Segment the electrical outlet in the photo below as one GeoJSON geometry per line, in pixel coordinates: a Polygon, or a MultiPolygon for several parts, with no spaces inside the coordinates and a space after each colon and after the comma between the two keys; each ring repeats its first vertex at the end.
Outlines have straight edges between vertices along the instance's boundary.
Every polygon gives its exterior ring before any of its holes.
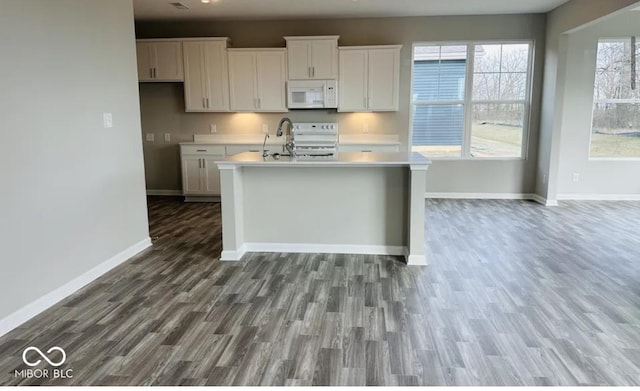
{"type": "Polygon", "coordinates": [[[210,124],[210,132],[213,133],[217,133],[217,125],[215,124],[210,124]]]}
{"type": "Polygon", "coordinates": [[[155,140],[155,135],[152,133],[147,133],[146,136],[146,141],[150,142],[154,142],[155,140]]]}
{"type": "Polygon", "coordinates": [[[104,128],[112,128],[113,126],[113,120],[112,113],[103,113],[103,124],[104,128]]]}
{"type": "Polygon", "coordinates": [[[573,182],[579,182],[580,176],[580,174],[574,172],[572,178],[573,182]]]}
{"type": "Polygon", "coordinates": [[[262,126],[262,129],[263,133],[267,134],[269,132],[269,128],[268,124],[264,123],[262,126]]]}
{"type": "Polygon", "coordinates": [[[164,136],[164,141],[166,142],[170,142],[171,140],[171,134],[169,133],[165,133],[164,136]]]}
{"type": "Polygon", "coordinates": [[[369,125],[366,123],[364,123],[363,126],[363,133],[369,133],[369,125]]]}

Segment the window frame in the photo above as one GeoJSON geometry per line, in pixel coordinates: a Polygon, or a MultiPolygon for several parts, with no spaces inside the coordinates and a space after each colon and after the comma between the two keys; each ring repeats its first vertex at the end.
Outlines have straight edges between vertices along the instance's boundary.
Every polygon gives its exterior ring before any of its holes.
{"type": "Polygon", "coordinates": [[[463,124],[464,122],[462,152],[461,156],[438,156],[430,157],[431,160],[500,161],[523,161],[528,159],[532,98],[535,58],[535,39],[508,39],[506,40],[479,40],[457,41],[438,41],[412,42],[411,59],[410,108],[408,143],[409,152],[413,147],[413,131],[415,106],[424,105],[422,106],[448,105],[455,104],[463,106],[464,113],[463,124]],[[475,56],[475,45],[492,45],[525,44],[529,44],[525,100],[483,101],[473,101],[473,93],[475,56]],[[415,64],[414,55],[416,46],[454,46],[467,46],[467,67],[465,73],[465,98],[461,101],[442,101],[432,102],[426,101],[414,102],[414,68],[415,64]],[[524,104],[523,129],[520,157],[471,157],[471,146],[473,111],[474,104],[511,104],[509,103],[524,104]]]}
{"type": "MultiPolygon", "coordinates": [[[[594,71],[593,74],[593,89],[591,97],[591,109],[589,139],[587,151],[587,160],[596,162],[601,161],[636,162],[640,161],[640,157],[595,157],[591,155],[592,150],[593,132],[593,122],[595,114],[595,105],[598,103],[610,103],[615,104],[619,103],[626,104],[640,104],[640,99],[637,100],[633,99],[606,99],[596,100],[594,92],[595,92],[598,67],[598,48],[600,43],[604,41],[611,41],[628,39],[630,36],[616,36],[612,37],[600,37],[596,39],[595,46],[594,71]]],[[[636,35],[636,37],[639,41],[640,45],[640,35],[636,35]]]]}

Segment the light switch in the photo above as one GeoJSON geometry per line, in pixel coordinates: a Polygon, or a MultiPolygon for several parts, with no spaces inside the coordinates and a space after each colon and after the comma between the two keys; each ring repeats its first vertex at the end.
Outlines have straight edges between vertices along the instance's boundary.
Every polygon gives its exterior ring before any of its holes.
{"type": "Polygon", "coordinates": [[[169,133],[165,133],[164,136],[164,141],[166,142],[170,142],[171,140],[171,134],[169,133]]]}
{"type": "Polygon", "coordinates": [[[146,136],[146,141],[150,142],[154,142],[155,141],[155,137],[154,133],[147,133],[146,136]]]}
{"type": "Polygon", "coordinates": [[[103,113],[103,124],[104,128],[112,128],[113,126],[113,120],[112,113],[103,113]]]}

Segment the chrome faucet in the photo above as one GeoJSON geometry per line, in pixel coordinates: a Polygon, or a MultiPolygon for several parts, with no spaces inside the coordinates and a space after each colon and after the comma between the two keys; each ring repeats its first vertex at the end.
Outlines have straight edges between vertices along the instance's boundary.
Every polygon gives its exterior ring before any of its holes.
{"type": "MultiPolygon", "coordinates": [[[[283,117],[280,121],[278,125],[276,136],[280,138],[283,134],[283,127],[285,123],[289,123],[289,128],[287,133],[285,142],[284,146],[291,156],[294,156],[294,144],[292,136],[293,124],[291,120],[287,117],[283,117]]],[[[284,153],[284,148],[283,151],[284,153]]]]}
{"type": "Polygon", "coordinates": [[[264,139],[262,148],[263,156],[262,154],[263,158],[264,158],[268,156],[268,151],[266,149],[266,144],[268,137],[269,139],[269,135],[270,134],[266,133],[264,139]]]}

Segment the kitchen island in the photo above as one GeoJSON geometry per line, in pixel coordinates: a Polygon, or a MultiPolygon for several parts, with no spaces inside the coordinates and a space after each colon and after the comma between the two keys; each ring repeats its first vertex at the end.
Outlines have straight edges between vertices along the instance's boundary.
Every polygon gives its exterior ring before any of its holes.
{"type": "Polygon", "coordinates": [[[426,173],[431,161],[419,155],[403,153],[373,153],[369,152],[341,153],[332,158],[317,157],[313,158],[265,157],[259,152],[245,152],[216,162],[220,171],[223,245],[220,259],[224,261],[237,261],[247,252],[310,253],[372,254],[405,256],[409,265],[426,265],[424,243],[424,197],[426,185],[426,173]]]}

